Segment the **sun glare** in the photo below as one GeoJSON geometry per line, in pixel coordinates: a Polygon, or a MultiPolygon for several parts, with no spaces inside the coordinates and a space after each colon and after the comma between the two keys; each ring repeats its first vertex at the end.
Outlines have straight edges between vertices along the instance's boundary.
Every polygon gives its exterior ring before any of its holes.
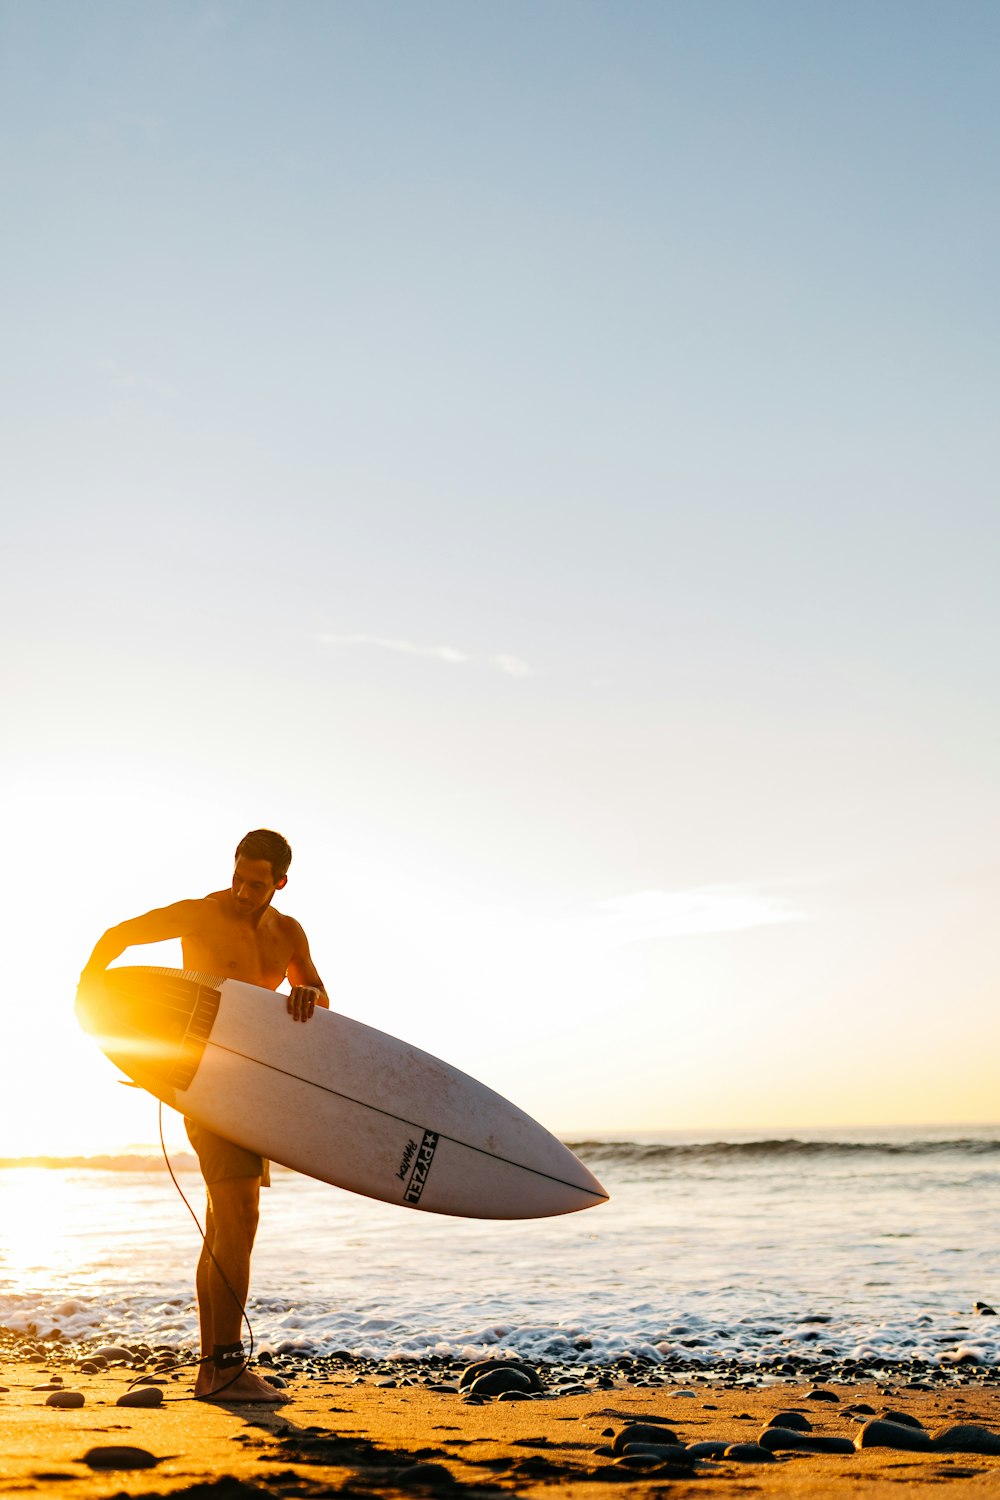
{"type": "Polygon", "coordinates": [[[22,1290],[53,1285],[53,1272],[68,1271],[71,1257],[70,1242],[66,1236],[68,1195],[66,1175],[62,1172],[37,1168],[8,1169],[0,1175],[0,1202],[2,1206],[2,1227],[0,1231],[0,1272],[4,1281],[22,1290]]]}

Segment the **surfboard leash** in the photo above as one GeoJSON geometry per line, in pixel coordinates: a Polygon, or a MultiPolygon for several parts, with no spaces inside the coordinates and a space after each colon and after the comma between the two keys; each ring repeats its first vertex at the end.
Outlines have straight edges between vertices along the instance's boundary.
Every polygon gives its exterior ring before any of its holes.
{"type": "MultiPolygon", "coordinates": [[[[205,1395],[167,1398],[174,1401],[193,1400],[205,1401],[215,1399],[232,1386],[250,1366],[255,1346],[254,1330],[245,1305],[235,1291],[209,1244],[205,1230],[179,1182],[170,1161],[163,1130],[163,1103],[158,1100],[158,1120],[160,1144],[166,1166],[177,1192],[192,1218],[207,1252],[227,1289],[240,1309],[241,1319],[246,1325],[249,1337],[249,1351],[242,1357],[242,1345],[219,1346],[227,1366],[236,1371],[224,1385],[205,1395]],[[238,1350],[242,1358],[233,1359],[238,1350]]],[[[195,1360],[180,1362],[162,1371],[166,1374],[214,1361],[215,1355],[210,1353],[195,1360]]],[[[139,1376],[129,1383],[128,1390],[141,1383],[144,1377],[139,1376]]]]}

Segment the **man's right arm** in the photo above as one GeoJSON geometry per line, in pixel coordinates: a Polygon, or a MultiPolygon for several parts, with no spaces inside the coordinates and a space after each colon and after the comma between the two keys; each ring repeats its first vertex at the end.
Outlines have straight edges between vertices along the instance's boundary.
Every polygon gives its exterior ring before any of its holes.
{"type": "Polygon", "coordinates": [[[189,936],[200,927],[205,918],[206,898],[178,902],[165,908],[157,909],[113,927],[105,932],[95,947],[81,976],[81,983],[101,973],[129,947],[189,936]]]}

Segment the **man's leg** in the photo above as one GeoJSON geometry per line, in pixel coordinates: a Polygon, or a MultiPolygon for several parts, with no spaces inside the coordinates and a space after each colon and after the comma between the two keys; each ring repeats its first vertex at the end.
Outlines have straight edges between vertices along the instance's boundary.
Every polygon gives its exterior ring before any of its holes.
{"type": "Polygon", "coordinates": [[[251,1256],[258,1220],[260,1179],[256,1177],[226,1178],[208,1185],[208,1208],[205,1246],[200,1257],[196,1276],[203,1356],[210,1356],[200,1365],[195,1387],[195,1396],[211,1395],[218,1390],[221,1401],[257,1401],[280,1402],[287,1398],[250,1370],[239,1373],[240,1363],[227,1367],[214,1357],[218,1350],[241,1344],[242,1310],[248,1296],[251,1256]]]}
{"type": "Polygon", "coordinates": [[[205,1239],[196,1269],[196,1289],[199,1315],[201,1350],[202,1359],[211,1357],[215,1340],[211,1302],[209,1292],[209,1275],[212,1265],[212,1255],[215,1237],[215,1229],[211,1198],[207,1193],[206,1208],[205,1239]]]}

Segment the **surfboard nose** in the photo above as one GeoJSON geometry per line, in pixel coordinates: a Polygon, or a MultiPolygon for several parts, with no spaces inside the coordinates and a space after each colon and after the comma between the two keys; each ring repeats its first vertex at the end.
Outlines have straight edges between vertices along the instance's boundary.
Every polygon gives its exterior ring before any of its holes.
{"type": "Polygon", "coordinates": [[[583,1196],[582,1200],[572,1208],[563,1211],[574,1211],[597,1206],[610,1200],[610,1194],[589,1169],[569,1148],[564,1148],[573,1165],[572,1173],[566,1172],[567,1179],[583,1196]]]}

